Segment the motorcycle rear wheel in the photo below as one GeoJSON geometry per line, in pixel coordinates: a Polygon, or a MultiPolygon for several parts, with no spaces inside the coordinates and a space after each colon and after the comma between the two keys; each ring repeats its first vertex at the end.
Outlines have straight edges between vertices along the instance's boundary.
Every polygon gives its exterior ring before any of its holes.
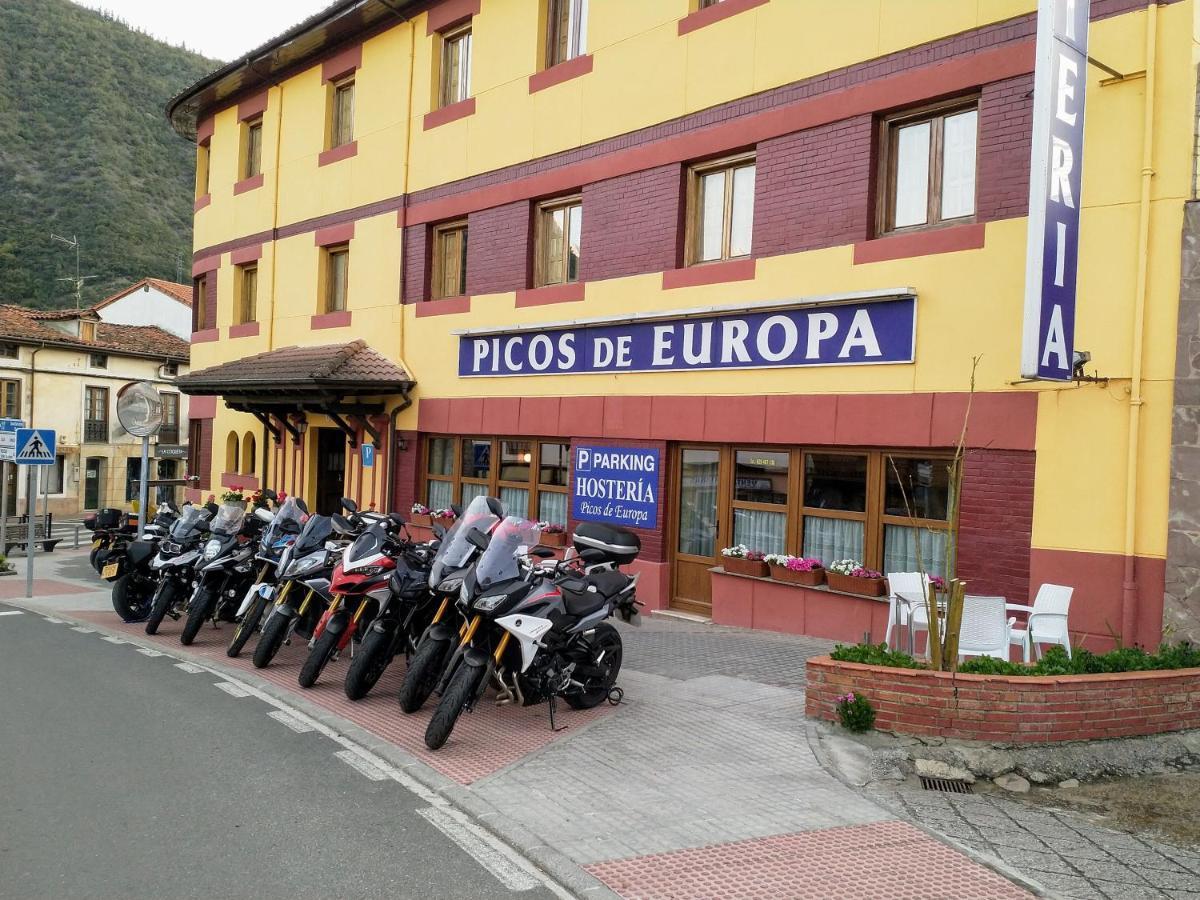
{"type": "Polygon", "coordinates": [[[253,657],[253,663],[256,668],[263,668],[270,664],[282,645],[287,635],[290,617],[273,613],[265,624],[253,657]]]}
{"type": "Polygon", "coordinates": [[[192,644],[204,622],[209,618],[216,600],[215,593],[212,588],[203,588],[192,604],[184,627],[180,637],[181,643],[186,646],[192,644]]]}
{"type": "Polygon", "coordinates": [[[371,628],[363,640],[348,669],[344,683],[344,691],[348,699],[356,701],[366,696],[379,680],[391,661],[389,651],[393,636],[387,632],[379,632],[371,628]]]}
{"type": "Polygon", "coordinates": [[[269,601],[266,597],[258,596],[251,605],[236,629],[232,640],[227,650],[227,657],[237,657],[257,628],[269,601]]]}
{"type": "Polygon", "coordinates": [[[298,681],[301,686],[307,688],[315,684],[324,668],[332,658],[336,650],[340,634],[325,629],[316,641],[299,673],[298,681]]]}
{"type": "Polygon", "coordinates": [[[177,587],[173,579],[167,579],[160,583],[157,591],[154,596],[152,609],[147,621],[145,630],[147,635],[155,635],[163,619],[174,603],[177,587]]]}
{"type": "Polygon", "coordinates": [[[486,668],[464,664],[459,666],[441,699],[427,727],[424,738],[427,747],[432,750],[437,750],[445,744],[458,719],[468,703],[474,696],[479,686],[479,681],[486,675],[486,668]]]}
{"type": "Polygon", "coordinates": [[[433,692],[444,669],[451,647],[451,641],[426,639],[421,644],[410,662],[399,692],[399,703],[403,712],[411,714],[417,712],[433,692]]]}
{"type": "Polygon", "coordinates": [[[596,625],[595,634],[591,642],[594,648],[604,652],[604,658],[600,665],[607,668],[601,685],[588,691],[568,693],[561,695],[572,709],[590,709],[596,707],[607,698],[618,677],[622,660],[623,646],[619,632],[612,626],[606,623],[596,625]]]}
{"type": "Polygon", "coordinates": [[[114,610],[127,624],[143,621],[148,617],[153,608],[154,594],[131,574],[126,574],[117,579],[113,584],[112,599],[114,610]]]}

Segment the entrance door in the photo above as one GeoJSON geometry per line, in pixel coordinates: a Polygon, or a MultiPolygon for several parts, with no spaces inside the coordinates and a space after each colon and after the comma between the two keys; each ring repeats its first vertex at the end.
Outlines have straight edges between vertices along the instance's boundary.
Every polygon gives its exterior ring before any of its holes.
{"type": "Polygon", "coordinates": [[[340,429],[322,428],[318,430],[317,459],[317,502],[316,511],[322,514],[329,515],[341,512],[340,499],[345,496],[344,489],[346,454],[346,436],[340,429]]]}
{"type": "Polygon", "coordinates": [[[7,512],[11,516],[16,514],[17,504],[17,478],[19,467],[14,464],[3,466],[6,472],[5,476],[8,482],[7,487],[7,504],[8,508],[7,512]]]}
{"type": "Polygon", "coordinates": [[[675,537],[674,560],[674,585],[671,607],[685,611],[707,615],[711,613],[711,587],[709,569],[717,565],[720,548],[720,513],[721,451],[717,448],[681,447],[678,451],[678,507],[678,526],[675,537]]]}
{"type": "Polygon", "coordinates": [[[102,504],[102,458],[93,457],[86,459],[85,468],[84,508],[88,510],[98,510],[102,504]]]}

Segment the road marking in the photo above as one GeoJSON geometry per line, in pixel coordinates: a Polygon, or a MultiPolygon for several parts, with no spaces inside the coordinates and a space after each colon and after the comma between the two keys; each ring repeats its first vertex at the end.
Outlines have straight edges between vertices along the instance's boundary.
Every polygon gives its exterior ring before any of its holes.
{"type": "Polygon", "coordinates": [[[77,626],[72,628],[72,630],[81,633],[86,634],[90,634],[95,633],[96,630],[81,626],[77,626]]]}
{"type": "Polygon", "coordinates": [[[11,616],[22,615],[24,611],[18,610],[13,610],[11,611],[0,611],[0,616],[11,616]]]}
{"type": "Polygon", "coordinates": [[[164,655],[162,652],[146,648],[138,648],[137,652],[149,657],[160,657],[164,655]]]}
{"type": "Polygon", "coordinates": [[[243,698],[250,695],[238,685],[228,682],[221,682],[214,684],[217,688],[236,698],[243,698]]]}
{"type": "MultiPolygon", "coordinates": [[[[188,662],[175,663],[175,667],[190,674],[197,674],[206,670],[202,667],[188,662]]],[[[218,675],[221,673],[213,673],[218,675]]]]}
{"type": "Polygon", "coordinates": [[[349,750],[340,750],[333,755],[372,781],[382,781],[387,779],[388,775],[370,761],[349,750]]]}
{"type": "Polygon", "coordinates": [[[520,892],[535,889],[539,884],[526,869],[500,850],[481,827],[469,821],[461,821],[448,810],[428,807],[417,812],[449,838],[511,891],[520,892]]]}
{"type": "Polygon", "coordinates": [[[274,710],[268,713],[269,717],[282,724],[296,733],[309,733],[314,730],[310,725],[282,710],[274,710]]]}
{"type": "Polygon", "coordinates": [[[104,636],[102,639],[107,642],[115,644],[127,644],[128,642],[118,637],[112,636],[104,636]]]}
{"type": "Polygon", "coordinates": [[[44,621],[54,624],[64,624],[64,620],[48,616],[44,616],[44,621]]]}

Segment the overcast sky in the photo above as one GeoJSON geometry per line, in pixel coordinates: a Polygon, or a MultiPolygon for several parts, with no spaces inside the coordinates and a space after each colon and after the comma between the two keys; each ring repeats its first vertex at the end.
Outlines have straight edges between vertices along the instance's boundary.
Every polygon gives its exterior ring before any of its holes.
{"type": "Polygon", "coordinates": [[[107,11],[129,24],[173,45],[186,44],[188,48],[221,61],[231,61],[329,5],[333,0],[204,0],[203,4],[179,0],[74,0],[81,5],[107,11]]]}

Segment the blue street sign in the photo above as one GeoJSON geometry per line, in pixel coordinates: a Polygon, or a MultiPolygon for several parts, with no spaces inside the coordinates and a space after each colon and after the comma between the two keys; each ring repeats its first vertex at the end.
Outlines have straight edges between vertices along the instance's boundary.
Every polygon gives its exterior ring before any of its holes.
{"type": "Polygon", "coordinates": [[[661,465],[659,449],[598,446],[576,446],[574,460],[572,517],[578,520],[608,523],[631,527],[652,529],[657,526],[661,465]]]}
{"type": "Polygon", "coordinates": [[[16,450],[15,461],[21,465],[53,465],[56,460],[55,452],[56,446],[56,431],[49,429],[19,428],[16,433],[16,450]]]}
{"type": "Polygon", "coordinates": [[[24,423],[21,419],[9,418],[0,418],[0,462],[10,462],[15,459],[16,445],[16,430],[24,427],[24,423]]]}
{"type": "Polygon", "coordinates": [[[21,428],[25,427],[23,420],[15,418],[0,418],[0,432],[14,432],[21,428]]]}
{"type": "Polygon", "coordinates": [[[361,460],[363,468],[371,468],[374,466],[375,454],[375,448],[373,444],[365,443],[360,446],[361,460]]]}

